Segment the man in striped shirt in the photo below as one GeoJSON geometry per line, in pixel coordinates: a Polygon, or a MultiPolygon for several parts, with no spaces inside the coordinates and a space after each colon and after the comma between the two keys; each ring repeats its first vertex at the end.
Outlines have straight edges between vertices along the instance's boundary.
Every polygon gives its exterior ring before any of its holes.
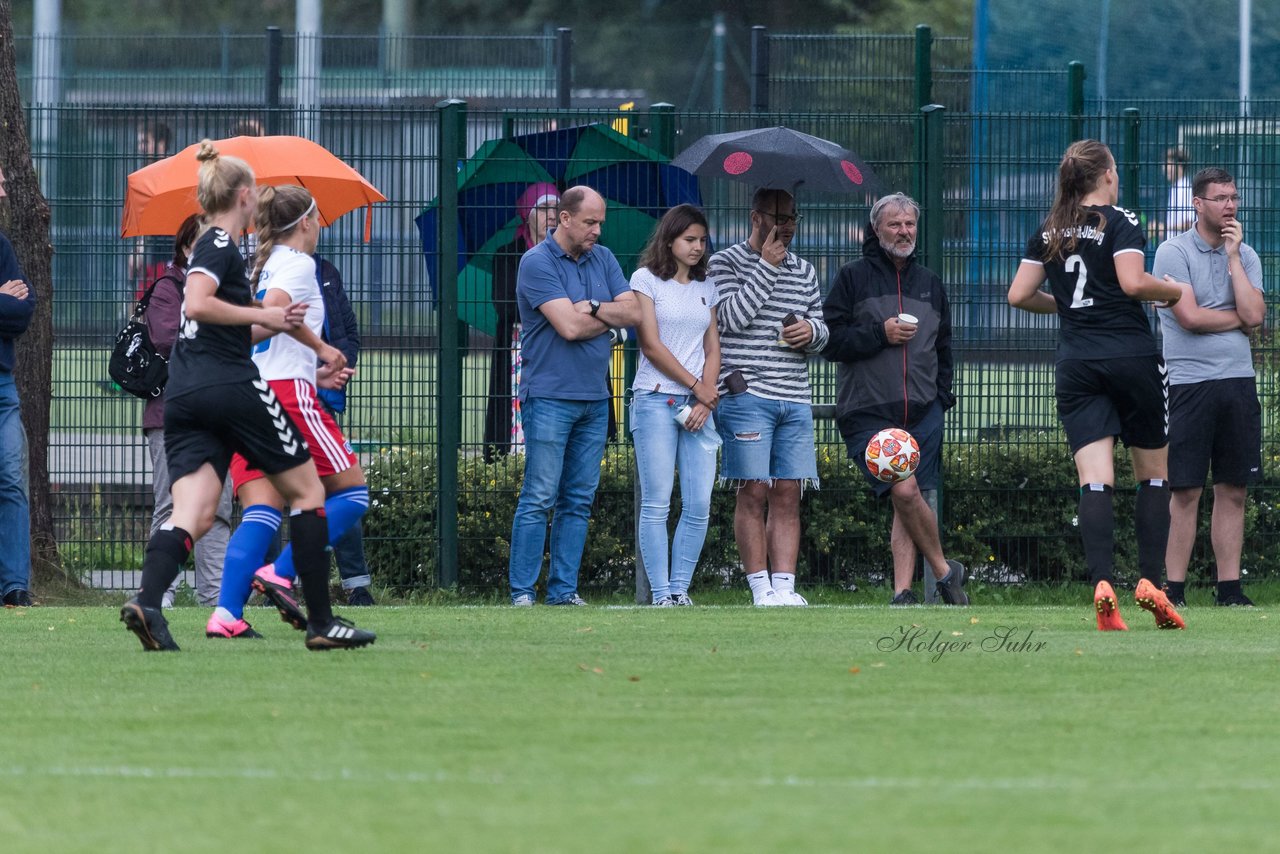
{"type": "Polygon", "coordinates": [[[815,268],[788,250],[799,222],[793,196],[782,190],[760,189],[752,201],[750,238],[713,255],[708,272],[718,291],[717,312],[722,356],[716,424],[725,444],[720,480],[736,484],[735,537],[756,607],[808,604],[794,589],[800,534],[799,506],[804,485],[818,486],[807,356],[822,350],[828,339],[815,268]]]}

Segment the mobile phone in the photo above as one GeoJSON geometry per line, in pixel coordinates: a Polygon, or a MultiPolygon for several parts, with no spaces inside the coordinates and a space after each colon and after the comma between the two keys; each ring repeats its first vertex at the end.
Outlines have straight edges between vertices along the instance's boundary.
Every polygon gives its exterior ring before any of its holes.
{"type": "Polygon", "coordinates": [[[725,384],[728,391],[733,394],[739,394],[747,391],[748,387],[747,383],[740,370],[735,370],[727,375],[725,379],[725,384]]]}
{"type": "Polygon", "coordinates": [[[784,329],[797,323],[800,319],[793,313],[789,313],[782,319],[782,325],[784,329]]]}

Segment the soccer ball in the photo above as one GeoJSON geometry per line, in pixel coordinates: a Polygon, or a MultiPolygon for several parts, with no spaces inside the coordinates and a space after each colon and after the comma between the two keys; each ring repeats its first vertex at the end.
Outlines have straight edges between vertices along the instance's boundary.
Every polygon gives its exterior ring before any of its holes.
{"type": "Polygon", "coordinates": [[[887,428],[876,433],[868,443],[865,452],[865,462],[872,475],[882,482],[893,483],[903,481],[913,476],[920,460],[920,449],[916,440],[908,431],[898,428],[887,428]]]}

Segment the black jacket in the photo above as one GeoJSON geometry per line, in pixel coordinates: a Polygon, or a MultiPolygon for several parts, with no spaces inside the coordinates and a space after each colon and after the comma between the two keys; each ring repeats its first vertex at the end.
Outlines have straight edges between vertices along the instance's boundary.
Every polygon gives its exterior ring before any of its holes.
{"type": "Polygon", "coordinates": [[[949,304],[940,277],[911,258],[900,272],[869,228],[862,258],[842,266],[824,303],[824,318],[830,331],[830,339],[822,354],[837,364],[837,418],[844,432],[895,426],[911,429],[938,399],[946,409],[954,405],[949,304]],[[885,336],[884,320],[904,312],[919,318],[918,334],[906,345],[890,347],[885,336]]]}

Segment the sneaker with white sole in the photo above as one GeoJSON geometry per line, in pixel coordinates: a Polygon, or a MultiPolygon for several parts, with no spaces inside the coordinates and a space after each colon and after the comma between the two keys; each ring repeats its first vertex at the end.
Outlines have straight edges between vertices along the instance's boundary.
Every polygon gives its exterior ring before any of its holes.
{"type": "Polygon", "coordinates": [[[362,647],[374,643],[377,635],[372,632],[359,629],[347,619],[335,615],[326,626],[320,627],[308,626],[305,643],[308,650],[325,651],[333,649],[346,649],[362,647]]]}
{"type": "Polygon", "coordinates": [[[652,602],[651,607],[659,607],[666,608],[675,607],[675,602],[671,596],[665,596],[656,601],[652,602]]]}
{"type": "Polygon", "coordinates": [[[547,604],[555,606],[585,607],[588,603],[576,593],[563,600],[556,602],[547,604]]]}
{"type": "Polygon", "coordinates": [[[526,594],[522,594],[513,598],[511,604],[515,607],[533,607],[535,603],[534,598],[530,595],[526,594]]]}
{"type": "Polygon", "coordinates": [[[777,607],[786,606],[787,604],[777,592],[770,588],[754,599],[754,607],[777,607]]]}
{"type": "Polygon", "coordinates": [[[221,619],[216,612],[210,616],[206,626],[206,638],[262,638],[262,635],[255,631],[248,622],[243,619],[228,621],[221,619]]]}
{"type": "Polygon", "coordinates": [[[807,600],[793,589],[774,590],[776,596],[781,600],[781,604],[785,606],[798,607],[807,607],[807,600]]]}
{"type": "Polygon", "coordinates": [[[694,605],[693,600],[684,592],[672,593],[671,598],[674,605],[680,607],[689,607],[694,605]]]}

